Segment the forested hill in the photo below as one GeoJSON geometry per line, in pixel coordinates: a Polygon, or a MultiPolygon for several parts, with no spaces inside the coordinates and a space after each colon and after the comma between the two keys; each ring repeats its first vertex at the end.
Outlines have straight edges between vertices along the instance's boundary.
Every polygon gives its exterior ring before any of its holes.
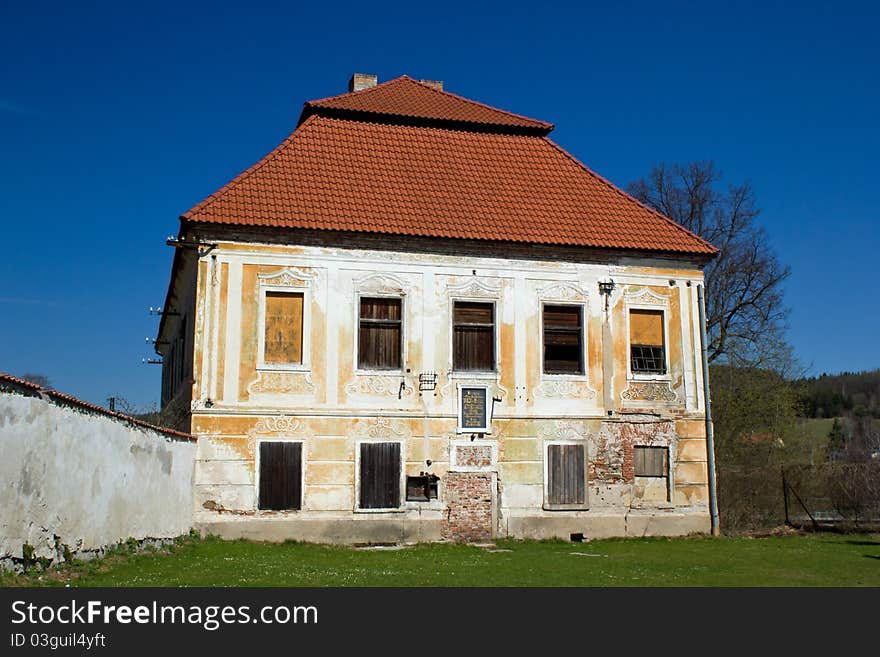
{"type": "Polygon", "coordinates": [[[818,418],[828,418],[846,416],[870,416],[880,419],[880,369],[855,373],[846,372],[832,375],[823,374],[817,377],[800,379],[794,382],[800,404],[800,414],[805,417],[818,418]]]}

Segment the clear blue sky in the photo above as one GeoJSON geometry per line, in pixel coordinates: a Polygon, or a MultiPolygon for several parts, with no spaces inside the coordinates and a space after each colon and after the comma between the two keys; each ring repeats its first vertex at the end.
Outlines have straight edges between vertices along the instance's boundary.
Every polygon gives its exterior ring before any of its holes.
{"type": "Polygon", "coordinates": [[[589,166],[622,186],[649,171],[654,162],[714,159],[730,182],[751,178],[772,246],[793,271],[786,295],[792,309],[790,341],[814,373],[880,367],[877,208],[880,167],[880,46],[877,4],[820,3],[795,9],[788,2],[718,3],[716,9],[670,3],[399,3],[185,3],[35,3],[3,3],[0,11],[0,211],[5,249],[0,264],[0,371],[45,373],[60,390],[100,403],[115,392],[142,406],[159,399],[159,367],[140,364],[158,323],[146,310],[164,301],[172,253],[163,240],[178,229],[176,217],[276,146],[293,129],[303,101],[343,92],[352,71],[376,73],[382,81],[401,74],[444,80],[448,90],[509,110],[555,122],[554,139],[589,166]]]}

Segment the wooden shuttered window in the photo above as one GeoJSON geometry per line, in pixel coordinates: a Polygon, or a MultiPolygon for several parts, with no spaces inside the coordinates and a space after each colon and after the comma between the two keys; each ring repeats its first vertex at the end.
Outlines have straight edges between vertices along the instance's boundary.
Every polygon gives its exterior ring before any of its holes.
{"type": "Polygon", "coordinates": [[[302,442],[293,442],[274,441],[260,443],[259,457],[260,461],[258,507],[262,510],[297,510],[301,508],[302,488],[302,442]]]}
{"type": "Polygon", "coordinates": [[[582,310],[580,306],[543,305],[543,367],[545,373],[570,374],[584,374],[583,354],[584,348],[582,310]]]}
{"type": "Polygon", "coordinates": [[[634,446],[634,472],[635,476],[646,477],[664,477],[668,476],[668,448],[664,447],[638,446],[634,446]]]}
{"type": "Polygon", "coordinates": [[[303,330],[303,307],[304,295],[300,293],[276,292],[268,291],[265,295],[264,360],[267,363],[290,364],[302,364],[303,330]]]}
{"type": "Polygon", "coordinates": [[[453,308],[453,369],[460,371],[495,371],[495,340],[494,307],[493,303],[455,302],[453,308]]]}
{"type": "Polygon", "coordinates": [[[401,469],[401,458],[400,443],[392,442],[379,442],[375,443],[360,443],[360,486],[359,509],[391,509],[400,507],[401,469]]]}
{"type": "Polygon", "coordinates": [[[650,310],[632,309],[630,313],[630,346],[631,372],[637,374],[666,374],[663,312],[658,310],[650,310]]]}
{"type": "Polygon", "coordinates": [[[400,369],[402,354],[402,299],[384,298],[361,298],[359,316],[358,367],[362,369],[400,369]]]}
{"type": "Polygon", "coordinates": [[[583,444],[549,444],[547,448],[547,502],[548,506],[569,507],[581,507],[586,505],[585,449],[583,444]]]}

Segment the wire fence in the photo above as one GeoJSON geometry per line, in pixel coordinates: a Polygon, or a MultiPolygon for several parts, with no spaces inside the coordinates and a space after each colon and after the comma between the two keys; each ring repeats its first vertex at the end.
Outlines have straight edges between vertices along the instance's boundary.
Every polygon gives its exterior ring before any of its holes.
{"type": "Polygon", "coordinates": [[[723,532],[734,533],[768,529],[785,525],[817,530],[832,529],[880,529],[880,462],[872,461],[865,463],[832,463],[813,465],[766,466],[758,468],[719,467],[717,473],[719,510],[723,532]]]}

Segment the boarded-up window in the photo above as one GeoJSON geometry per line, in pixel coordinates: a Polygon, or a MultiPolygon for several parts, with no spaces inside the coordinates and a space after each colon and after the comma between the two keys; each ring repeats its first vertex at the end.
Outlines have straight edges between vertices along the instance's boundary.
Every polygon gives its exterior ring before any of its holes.
{"type": "Polygon", "coordinates": [[[303,327],[303,293],[272,292],[268,291],[265,296],[265,325],[264,362],[269,363],[302,364],[303,327]]]}
{"type": "Polygon", "coordinates": [[[301,508],[302,479],[301,475],[302,442],[283,442],[260,442],[260,454],[259,489],[258,508],[266,510],[297,510],[301,508]]]}
{"type": "Polygon", "coordinates": [[[364,509],[385,509],[398,508],[400,504],[400,493],[401,463],[400,444],[395,442],[378,442],[376,443],[361,443],[360,450],[360,491],[359,508],[364,509]]]}
{"type": "Polygon", "coordinates": [[[658,310],[650,310],[632,309],[630,313],[630,346],[631,372],[637,374],[666,374],[663,312],[658,310]]]}
{"type": "Polygon", "coordinates": [[[583,354],[583,347],[582,312],[579,306],[543,305],[543,340],[544,352],[543,365],[545,373],[580,374],[584,373],[583,354]]]}
{"type": "Polygon", "coordinates": [[[634,446],[634,472],[635,476],[644,477],[666,477],[668,472],[668,449],[664,447],[634,446]]]}
{"type": "Polygon", "coordinates": [[[455,302],[453,310],[453,369],[461,371],[491,371],[495,369],[494,305],[490,303],[455,302]]]}
{"type": "Polygon", "coordinates": [[[584,445],[580,444],[549,444],[547,448],[547,504],[551,506],[584,506],[586,501],[585,459],[584,445]]]}
{"type": "Polygon", "coordinates": [[[399,369],[401,365],[402,337],[402,306],[401,299],[381,298],[361,298],[360,303],[358,357],[358,367],[364,369],[399,369]]]}

